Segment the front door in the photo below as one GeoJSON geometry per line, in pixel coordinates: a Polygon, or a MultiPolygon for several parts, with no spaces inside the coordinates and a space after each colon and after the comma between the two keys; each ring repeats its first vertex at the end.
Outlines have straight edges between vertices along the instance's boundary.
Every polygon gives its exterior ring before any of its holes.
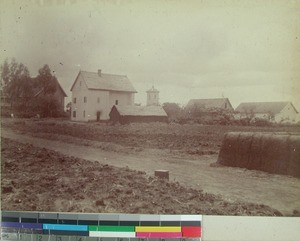
{"type": "Polygon", "coordinates": [[[97,111],[97,121],[100,121],[100,117],[101,113],[100,111],[97,111]]]}

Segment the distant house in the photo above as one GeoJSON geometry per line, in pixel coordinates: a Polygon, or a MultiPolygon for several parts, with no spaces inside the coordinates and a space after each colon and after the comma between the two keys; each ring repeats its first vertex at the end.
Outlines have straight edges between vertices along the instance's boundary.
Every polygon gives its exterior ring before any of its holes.
{"type": "Polygon", "coordinates": [[[125,124],[133,122],[166,122],[168,121],[168,117],[166,113],[162,107],[160,106],[155,105],[143,106],[124,106],[114,105],[109,115],[112,122],[118,122],[122,124],[125,124]]]}
{"type": "Polygon", "coordinates": [[[294,106],[291,102],[251,102],[247,103],[242,103],[237,107],[235,111],[237,112],[236,117],[239,118],[258,118],[265,119],[278,123],[284,123],[286,122],[293,123],[297,121],[297,116],[298,112],[294,106]]]}
{"type": "Polygon", "coordinates": [[[98,69],[98,72],[94,72],[80,71],[75,80],[71,88],[72,96],[72,107],[71,120],[76,121],[85,121],[108,120],[110,111],[113,106],[134,105],[134,96],[136,91],[127,76],[123,75],[107,74],[98,69]]]}
{"type": "MultiPolygon", "coordinates": [[[[40,87],[36,87],[31,89],[32,90],[27,93],[21,93],[18,97],[17,101],[20,103],[28,103],[26,108],[31,108],[32,103],[29,102],[33,101],[36,101],[35,98],[46,95],[46,96],[50,96],[50,95],[56,100],[60,107],[60,111],[64,111],[65,105],[65,97],[67,97],[67,95],[61,86],[58,80],[55,77],[56,91],[52,94],[44,94],[44,89],[40,87]]],[[[9,107],[11,106],[10,101],[10,99],[3,91],[1,86],[0,94],[1,92],[1,106],[9,107]]],[[[35,78],[31,78],[32,81],[35,81],[35,78]]]]}
{"type": "MultiPolygon", "coordinates": [[[[56,85],[56,91],[52,94],[50,95],[59,103],[60,109],[60,111],[64,111],[65,105],[65,97],[67,97],[67,95],[56,78],[55,77],[56,85]]],[[[33,97],[38,97],[44,95],[43,90],[44,89],[39,88],[35,88],[33,91],[33,97]]]]}
{"type": "Polygon", "coordinates": [[[212,110],[219,109],[225,110],[232,111],[234,110],[228,98],[216,98],[212,99],[191,99],[188,103],[185,108],[187,111],[195,109],[195,108],[200,109],[204,111],[208,111],[212,110]]]}

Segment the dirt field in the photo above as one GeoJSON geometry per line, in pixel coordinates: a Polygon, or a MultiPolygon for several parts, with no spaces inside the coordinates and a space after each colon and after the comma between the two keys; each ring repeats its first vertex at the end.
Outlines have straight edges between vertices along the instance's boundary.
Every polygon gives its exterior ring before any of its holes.
{"type": "Polygon", "coordinates": [[[225,126],[192,124],[181,125],[177,124],[153,123],[143,123],[115,126],[111,126],[104,123],[79,123],[60,120],[8,119],[2,119],[2,128],[8,128],[24,133],[45,138],[55,139],[60,138],[65,141],[67,137],[78,138],[87,141],[99,141],[103,143],[112,143],[131,148],[137,151],[143,148],[163,149],[197,155],[214,154],[218,153],[221,145],[224,133],[231,131],[239,131],[272,132],[276,131],[287,132],[300,132],[300,126],[278,127],[225,126]]]}
{"type": "Polygon", "coordinates": [[[28,144],[23,144],[7,139],[2,139],[2,210],[32,210],[53,211],[88,212],[161,213],[173,214],[178,213],[233,215],[257,215],[280,216],[280,212],[267,206],[256,204],[224,201],[221,197],[206,193],[202,191],[184,187],[177,182],[170,182],[148,176],[144,172],[131,170],[127,168],[118,168],[60,154],[56,152],[34,147],[28,144]]]}
{"type": "MultiPolygon", "coordinates": [[[[277,175],[240,168],[224,167],[215,165],[223,136],[226,131],[261,131],[268,132],[277,131],[290,132],[295,131],[299,132],[299,127],[283,127],[279,128],[269,127],[259,128],[253,127],[231,126],[171,125],[154,123],[150,124],[135,124],[124,126],[109,126],[105,124],[87,123],[75,123],[67,121],[47,120],[2,119],[2,136],[26,145],[31,144],[35,147],[45,148],[56,151],[73,159],[81,158],[104,165],[108,164],[117,167],[128,167],[133,170],[145,172],[149,176],[153,175],[155,169],[166,169],[170,171],[171,181],[177,181],[186,189],[192,188],[196,190],[202,190],[207,193],[220,197],[224,202],[233,203],[237,206],[249,202],[254,203],[253,207],[254,212],[256,206],[267,205],[277,210],[285,216],[299,215],[300,205],[300,179],[282,175],[277,175]]],[[[72,210],[66,203],[56,203],[53,207],[57,212],[60,206],[65,210],[89,211],[92,206],[84,201],[77,201],[71,204],[79,206],[72,210]]],[[[214,203],[211,208],[218,210],[219,203],[214,203]]],[[[247,211],[243,214],[250,215],[260,215],[247,211]]],[[[117,212],[128,212],[130,211],[116,208],[117,212]]],[[[237,211],[225,211],[233,216],[237,211]]],[[[181,198],[174,201],[182,205],[181,198]]],[[[56,198],[63,197],[64,193],[60,193],[56,198]]],[[[147,209],[138,212],[153,212],[147,209]]],[[[22,161],[22,152],[18,158],[22,161]]],[[[38,195],[39,199],[43,199],[43,195],[38,195]]],[[[197,208],[193,210],[188,208],[192,214],[197,208]]],[[[106,212],[114,209],[106,208],[106,212]]],[[[203,207],[199,204],[198,209],[203,207]]],[[[274,215],[265,213],[263,215],[274,215]]],[[[76,182],[74,186],[78,188],[76,182]]],[[[89,197],[85,196],[85,200],[89,197]]]]}

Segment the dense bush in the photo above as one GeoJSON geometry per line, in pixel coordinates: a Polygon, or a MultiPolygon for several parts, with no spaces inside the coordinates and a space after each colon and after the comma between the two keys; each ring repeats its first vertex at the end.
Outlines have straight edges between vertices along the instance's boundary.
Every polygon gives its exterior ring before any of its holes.
{"type": "Polygon", "coordinates": [[[272,126],[273,124],[273,123],[266,119],[259,118],[255,118],[250,121],[251,125],[258,126],[272,126]]]}
{"type": "Polygon", "coordinates": [[[6,106],[2,107],[1,110],[1,116],[4,117],[11,117],[11,113],[15,117],[22,118],[26,118],[41,117],[39,118],[52,117],[56,118],[59,117],[65,117],[65,118],[69,117],[69,113],[67,113],[61,110],[61,108],[56,100],[52,98],[46,97],[48,98],[41,97],[39,97],[28,103],[20,103],[13,108],[6,106]]]}
{"type": "Polygon", "coordinates": [[[164,103],[162,107],[164,109],[168,116],[169,122],[174,123],[179,123],[183,124],[185,123],[185,119],[184,115],[183,108],[179,106],[180,105],[176,103],[172,103],[166,102],[168,103],[164,103]]]}
{"type": "Polygon", "coordinates": [[[258,118],[251,115],[247,117],[241,118],[236,118],[235,112],[227,110],[220,108],[203,108],[199,107],[189,108],[190,109],[180,107],[177,103],[164,103],[163,107],[167,114],[169,119],[169,123],[187,124],[187,123],[191,124],[214,125],[227,125],[250,126],[277,126],[294,125],[296,124],[282,123],[274,123],[271,118],[269,121],[268,119],[258,118]]]}
{"type": "Polygon", "coordinates": [[[184,124],[188,123],[193,124],[193,123],[197,124],[216,125],[228,125],[232,124],[233,114],[232,112],[219,108],[212,108],[208,109],[202,108],[189,108],[189,109],[181,107],[176,103],[163,103],[163,107],[168,116],[170,123],[175,123],[184,124]]]}
{"type": "Polygon", "coordinates": [[[47,96],[40,96],[35,99],[31,102],[32,109],[35,113],[40,115],[42,117],[59,117],[62,115],[62,111],[60,110],[60,106],[57,100],[50,95],[45,95],[47,96]]]}

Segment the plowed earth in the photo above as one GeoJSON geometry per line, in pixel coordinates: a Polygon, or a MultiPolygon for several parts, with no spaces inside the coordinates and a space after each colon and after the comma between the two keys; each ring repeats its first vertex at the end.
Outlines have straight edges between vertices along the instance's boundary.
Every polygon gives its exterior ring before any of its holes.
{"type": "Polygon", "coordinates": [[[168,214],[183,213],[187,214],[228,215],[254,215],[281,216],[280,212],[268,206],[257,204],[225,201],[220,196],[204,193],[203,191],[185,187],[176,182],[167,181],[150,176],[143,172],[124,168],[115,167],[64,155],[57,152],[2,138],[1,142],[2,192],[1,198],[2,210],[13,210],[83,212],[153,213],[168,214]]]}

